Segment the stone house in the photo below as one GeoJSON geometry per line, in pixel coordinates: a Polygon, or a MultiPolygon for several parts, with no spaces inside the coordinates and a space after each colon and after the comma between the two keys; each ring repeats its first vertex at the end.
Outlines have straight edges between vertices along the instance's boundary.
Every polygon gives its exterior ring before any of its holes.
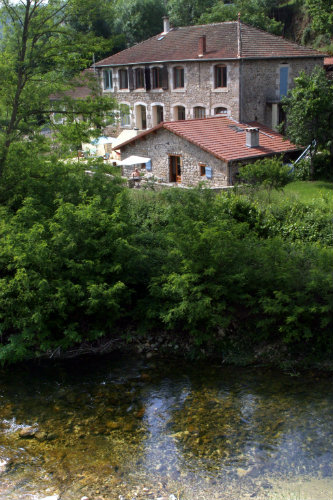
{"type": "Polygon", "coordinates": [[[160,34],[100,61],[95,65],[103,94],[109,94],[117,99],[121,107],[121,127],[143,130],[153,127],[164,121],[172,121],[208,117],[221,114],[231,116],[239,122],[258,121],[275,130],[284,117],[280,105],[282,98],[292,86],[294,79],[301,71],[311,72],[316,65],[323,66],[324,54],[309,48],[301,46],[238,21],[176,28],[170,28],[168,18],[164,18],[164,31],[160,34]]]}
{"type": "MultiPolygon", "coordinates": [[[[159,181],[167,183],[180,183],[184,186],[193,186],[204,180],[209,187],[219,188],[233,185],[240,166],[264,157],[277,155],[282,156],[288,161],[299,155],[299,148],[271,129],[256,122],[246,124],[237,122],[226,116],[216,116],[211,118],[180,121],[164,122],[147,131],[143,131],[138,135],[117,146],[125,160],[132,156],[151,160],[141,165],[146,178],[152,176],[159,181]]],[[[123,167],[123,175],[131,178],[133,163],[123,167]]]]}

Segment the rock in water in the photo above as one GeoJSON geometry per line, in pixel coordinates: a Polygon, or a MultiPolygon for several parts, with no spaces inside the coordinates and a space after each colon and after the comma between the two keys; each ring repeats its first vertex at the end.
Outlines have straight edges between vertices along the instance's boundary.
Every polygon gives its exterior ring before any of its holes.
{"type": "Polygon", "coordinates": [[[32,427],[27,427],[20,430],[19,435],[22,438],[29,439],[34,438],[37,432],[37,429],[32,427]]]}

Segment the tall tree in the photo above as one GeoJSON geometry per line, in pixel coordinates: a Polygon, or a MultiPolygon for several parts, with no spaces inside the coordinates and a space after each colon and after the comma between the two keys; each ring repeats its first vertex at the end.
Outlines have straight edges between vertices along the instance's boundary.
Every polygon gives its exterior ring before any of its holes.
{"type": "Polygon", "coordinates": [[[50,95],[70,87],[68,83],[74,74],[91,63],[93,53],[99,45],[99,41],[93,36],[77,34],[67,22],[71,0],[22,0],[18,3],[8,0],[0,0],[1,14],[3,30],[0,42],[0,176],[2,175],[8,153],[13,142],[20,140],[32,140],[44,119],[49,116],[50,106],[50,95]]]}
{"type": "Polygon", "coordinates": [[[117,16],[114,19],[114,26],[115,32],[119,34],[124,33],[127,46],[133,45],[159,33],[163,30],[163,25],[162,18],[166,12],[163,0],[117,0],[116,5],[117,16]]]}
{"type": "Polygon", "coordinates": [[[213,7],[202,15],[199,20],[199,23],[207,23],[231,21],[236,20],[238,12],[240,12],[242,21],[248,24],[274,34],[281,34],[282,30],[282,23],[274,19],[271,13],[273,8],[279,3],[275,0],[236,0],[232,3],[226,2],[216,2],[213,7]]]}
{"type": "Polygon", "coordinates": [[[283,107],[287,114],[286,133],[290,140],[296,143],[306,145],[314,144],[310,151],[312,155],[316,154],[317,150],[325,149],[330,151],[331,164],[333,165],[333,87],[332,82],[328,80],[323,69],[317,67],[310,76],[303,71],[295,80],[295,86],[284,100],[283,107]]]}
{"type": "Polygon", "coordinates": [[[168,0],[168,12],[170,16],[170,21],[176,26],[183,26],[192,25],[198,22],[201,15],[215,4],[217,0],[168,0]]]}

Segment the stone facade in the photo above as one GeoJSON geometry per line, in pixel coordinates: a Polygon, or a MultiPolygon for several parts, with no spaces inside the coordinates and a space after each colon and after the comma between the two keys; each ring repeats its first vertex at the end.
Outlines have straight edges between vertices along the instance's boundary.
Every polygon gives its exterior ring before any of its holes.
{"type": "Polygon", "coordinates": [[[292,88],[295,77],[302,71],[310,73],[317,64],[322,65],[322,59],[315,58],[251,59],[224,61],[200,61],[176,63],[152,64],[145,66],[136,65],[126,66],[115,66],[108,68],[98,68],[100,78],[100,82],[104,95],[109,94],[117,100],[119,104],[124,105],[129,111],[129,115],[120,120],[120,128],[129,128],[148,129],[156,125],[161,121],[172,121],[177,119],[178,106],[185,107],[185,119],[195,118],[195,107],[204,108],[205,117],[214,116],[218,108],[223,108],[223,112],[238,121],[257,121],[275,129],[281,120],[280,93],[280,67],[288,68],[288,89],[292,88]],[[158,89],[119,89],[119,71],[129,69],[134,72],[138,68],[148,72],[152,81],[152,68],[167,68],[167,85],[158,89]],[[219,64],[225,64],[227,73],[227,83],[225,87],[215,88],[214,81],[214,67],[219,64]],[[184,69],[184,88],[174,88],[174,67],[180,67],[184,69]],[[103,70],[112,71],[112,88],[104,90],[103,70]]]}
{"type": "MultiPolygon", "coordinates": [[[[150,128],[158,124],[154,118],[154,106],[163,106],[163,121],[172,121],[177,119],[175,108],[179,106],[185,107],[185,119],[195,118],[194,108],[199,106],[205,108],[205,117],[214,116],[217,108],[225,108],[225,113],[237,120],[239,119],[239,61],[230,61],[225,64],[227,71],[227,87],[214,88],[214,66],[222,61],[211,62],[199,61],[198,62],[168,63],[168,89],[152,89],[148,90],[142,89],[119,89],[119,71],[125,67],[112,67],[112,75],[113,85],[112,89],[104,90],[103,85],[103,72],[99,70],[101,85],[104,95],[108,93],[117,100],[119,104],[129,105],[130,109],[130,121],[125,127],[142,129],[140,121],[137,116],[136,107],[141,106],[146,106],[146,128],[150,128]],[[184,67],[184,88],[174,88],[174,67],[184,67]]],[[[164,66],[161,64],[150,64],[150,69],[164,66]]],[[[133,65],[132,70],[145,67],[133,65]]]]}
{"type": "MultiPolygon", "coordinates": [[[[201,181],[205,181],[208,187],[222,187],[231,186],[235,171],[233,173],[231,166],[184,139],[164,129],[160,129],[157,134],[150,134],[145,137],[145,140],[140,140],[122,147],[121,151],[123,159],[133,155],[151,158],[152,164],[152,168],[151,172],[147,172],[146,176],[151,175],[158,180],[165,182],[171,182],[169,162],[170,155],[180,156],[181,160],[181,184],[185,186],[195,186],[201,181]],[[208,178],[201,174],[203,166],[211,167],[212,177],[208,178]]],[[[133,167],[123,167],[123,176],[130,177],[133,170],[133,167]]]]}
{"type": "Polygon", "coordinates": [[[284,67],[288,68],[287,90],[291,90],[294,85],[294,79],[303,71],[310,74],[316,65],[322,65],[322,61],[317,58],[290,58],[280,59],[252,60],[244,60],[241,69],[241,122],[257,121],[275,129],[277,124],[273,120],[274,106],[278,107],[281,99],[280,92],[280,68],[284,67]]]}

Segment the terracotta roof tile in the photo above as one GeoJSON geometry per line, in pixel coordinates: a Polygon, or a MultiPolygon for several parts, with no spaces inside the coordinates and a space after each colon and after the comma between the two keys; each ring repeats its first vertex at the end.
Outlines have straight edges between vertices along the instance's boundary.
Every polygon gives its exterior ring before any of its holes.
{"type": "MultiPolygon", "coordinates": [[[[236,59],[238,55],[238,45],[237,22],[226,22],[213,24],[174,28],[166,34],[162,33],[118,53],[108,57],[95,64],[98,66],[146,63],[168,61],[227,59],[236,59]],[[199,39],[201,35],[206,35],[206,52],[202,57],[198,57],[198,47],[199,39]]],[[[324,57],[324,54],[309,48],[298,45],[285,39],[241,23],[241,34],[242,44],[241,57],[246,58],[297,57],[324,57]]]]}
{"type": "Polygon", "coordinates": [[[224,116],[219,116],[210,118],[168,122],[164,122],[157,126],[140,134],[134,138],[117,146],[117,149],[121,149],[126,145],[135,142],[152,133],[163,128],[175,134],[196,145],[207,152],[224,161],[240,160],[250,158],[259,158],[264,156],[296,151],[301,149],[287,140],[280,134],[261,124],[256,122],[246,123],[239,123],[232,119],[224,116]],[[252,148],[245,145],[245,129],[250,126],[259,128],[259,146],[252,148]]]}

